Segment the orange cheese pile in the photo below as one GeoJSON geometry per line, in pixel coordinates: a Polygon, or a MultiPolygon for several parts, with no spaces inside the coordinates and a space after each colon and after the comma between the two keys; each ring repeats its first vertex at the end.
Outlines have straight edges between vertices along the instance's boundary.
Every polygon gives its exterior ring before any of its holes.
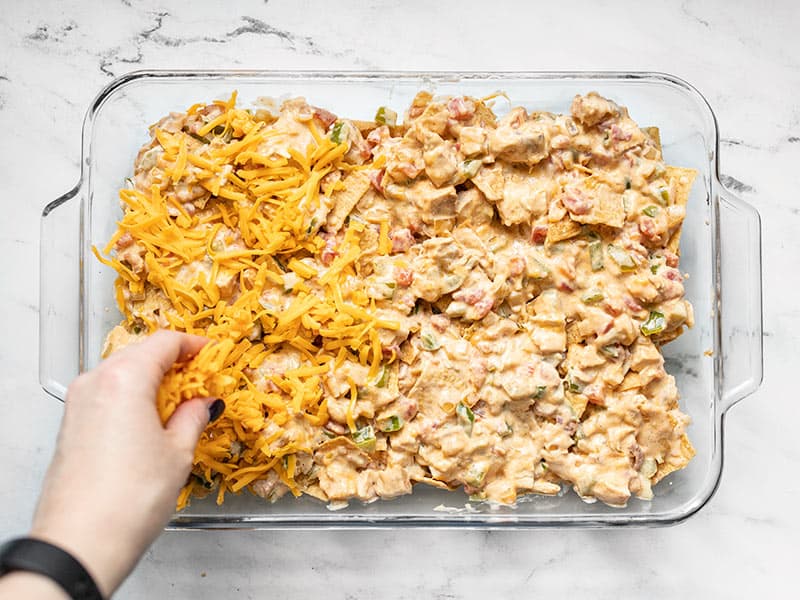
{"type": "MultiPolygon", "coordinates": [[[[119,191],[125,213],[104,252],[108,256],[119,239],[127,233],[144,249],[144,272],[137,273],[115,257],[95,256],[117,271],[116,299],[130,329],[143,320],[152,333],[159,325],[132,314],[129,299],[162,291],[172,308],[162,314],[171,329],[206,336],[214,340],[188,363],[174,367],[165,378],[157,400],[161,418],[166,421],[181,401],[200,396],[221,397],[227,402],[224,415],[205,430],[196,451],[193,475],[179,497],[179,508],[185,507],[191,495],[203,495],[216,486],[220,504],[226,491],[238,492],[273,469],[294,493],[299,493],[292,479],[296,452],[313,450],[291,444],[275,449],[283,425],[298,417],[320,427],[328,420],[321,382],[332,366],[351,360],[370,367],[376,375],[383,359],[378,329],[396,329],[398,324],[375,319],[374,304],[363,291],[343,284],[354,274],[365,224],[351,220],[330,267],[320,274],[302,258],[317,257],[326,244],[316,233],[312,217],[320,205],[320,182],[325,175],[339,169],[345,177],[334,186],[345,187],[347,171],[360,168],[343,162],[349,143],[332,141],[312,119],[305,124],[314,140],[303,153],[289,147],[286,152],[262,151],[259,145],[284,132],[235,106],[236,93],[227,102],[214,102],[224,111],[197,131],[201,137],[224,126],[224,133],[208,144],[198,143],[191,134],[154,129],[154,136],[163,151],[153,172],[154,183],[148,190],[126,189],[119,191]],[[301,366],[271,377],[273,392],[258,387],[247,377],[273,353],[290,346],[305,357],[301,366]],[[204,209],[190,212],[178,198],[177,190],[199,184],[212,195],[204,209]],[[284,286],[288,275],[294,282],[286,294],[291,299],[285,310],[277,311],[260,301],[265,287],[284,286]],[[239,292],[233,301],[221,299],[218,281],[221,276],[238,280],[239,292]],[[241,243],[234,249],[226,249],[216,236],[222,227],[237,232],[241,243]],[[211,267],[188,282],[178,274],[189,265],[204,263],[211,267]],[[268,422],[279,426],[275,434],[263,435],[268,422]]],[[[195,104],[187,113],[192,115],[205,106],[195,104]]],[[[387,246],[387,231],[380,231],[383,246],[387,246]]]]}

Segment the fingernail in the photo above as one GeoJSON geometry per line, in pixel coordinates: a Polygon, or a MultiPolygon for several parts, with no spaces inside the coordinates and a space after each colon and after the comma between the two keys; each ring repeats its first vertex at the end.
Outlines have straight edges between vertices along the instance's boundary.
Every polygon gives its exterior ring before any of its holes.
{"type": "Polygon", "coordinates": [[[209,407],[209,423],[214,422],[223,412],[225,408],[225,402],[221,399],[216,399],[209,407]]]}

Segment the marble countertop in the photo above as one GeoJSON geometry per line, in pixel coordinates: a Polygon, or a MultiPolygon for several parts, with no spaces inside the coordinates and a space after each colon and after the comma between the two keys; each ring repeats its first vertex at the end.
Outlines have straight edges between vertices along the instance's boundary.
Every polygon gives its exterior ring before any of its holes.
{"type": "Polygon", "coordinates": [[[627,530],[439,531],[434,530],[168,533],[161,537],[117,595],[118,599],[219,597],[230,592],[241,598],[446,598],[527,596],[568,592],[568,597],[784,597],[796,588],[794,556],[800,527],[793,513],[800,490],[800,455],[790,425],[800,414],[791,384],[800,320],[794,274],[800,251],[800,103],[800,12],[792,2],[730,3],[724,1],[643,3],[576,1],[569,3],[495,2],[489,5],[447,1],[365,2],[256,1],[172,3],[156,0],[82,1],[8,3],[0,17],[0,200],[5,218],[0,221],[0,313],[5,334],[0,342],[0,451],[4,484],[0,500],[0,539],[26,530],[62,414],[60,404],[43,394],[37,381],[39,216],[43,205],[72,187],[79,175],[81,122],[91,99],[115,76],[141,68],[283,68],[422,70],[655,70],[674,74],[696,85],[715,109],[722,137],[720,163],[726,184],[759,210],[763,218],[765,380],[759,391],[733,408],[726,418],[724,473],[719,490],[706,507],[684,523],[670,528],[627,530]]]}

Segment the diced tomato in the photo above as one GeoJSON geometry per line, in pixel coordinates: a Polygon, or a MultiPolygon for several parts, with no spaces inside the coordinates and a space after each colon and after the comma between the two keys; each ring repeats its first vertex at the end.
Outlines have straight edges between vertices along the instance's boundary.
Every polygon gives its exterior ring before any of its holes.
{"type": "Polygon", "coordinates": [[[537,225],[532,228],[531,233],[531,239],[532,243],[539,244],[543,244],[546,240],[547,235],[548,231],[548,226],[542,225],[537,225]]]}
{"type": "Polygon", "coordinates": [[[643,310],[643,306],[633,298],[629,295],[625,295],[624,300],[625,305],[628,309],[633,312],[639,312],[643,310]]]}
{"type": "Polygon", "coordinates": [[[382,142],[382,141],[390,136],[390,131],[388,126],[384,125],[372,130],[368,135],[366,139],[369,148],[373,149],[382,142]]]}
{"type": "Polygon", "coordinates": [[[659,241],[661,233],[659,230],[660,229],[656,220],[647,216],[642,216],[639,220],[639,229],[644,236],[646,238],[651,241],[659,241]]]}
{"type": "Polygon", "coordinates": [[[467,120],[473,116],[475,112],[475,105],[473,101],[462,97],[455,97],[448,102],[447,107],[450,114],[453,118],[459,121],[467,120]]]}
{"type": "Polygon", "coordinates": [[[314,116],[324,127],[326,131],[337,119],[336,115],[322,108],[314,107],[314,116]]]}
{"type": "Polygon", "coordinates": [[[631,139],[631,133],[627,132],[614,123],[611,127],[611,138],[618,141],[627,141],[631,139]]]}
{"type": "Polygon", "coordinates": [[[666,265],[674,268],[678,266],[679,261],[679,257],[674,253],[670,251],[665,251],[664,254],[666,265]]]}
{"type": "Polygon", "coordinates": [[[474,305],[476,314],[476,320],[479,320],[483,318],[488,315],[492,308],[494,303],[492,297],[488,298],[485,298],[479,301],[474,305]]]}
{"type": "Polygon", "coordinates": [[[444,332],[450,324],[450,319],[447,315],[443,314],[439,314],[433,315],[430,318],[431,325],[440,332],[444,332]]]}
{"type": "Polygon", "coordinates": [[[320,257],[322,261],[325,266],[330,266],[330,265],[338,254],[335,249],[335,245],[336,241],[334,237],[331,237],[326,240],[325,246],[321,252],[320,257]]]}
{"type": "Polygon", "coordinates": [[[525,272],[526,266],[526,262],[524,257],[512,257],[509,261],[509,271],[512,276],[518,276],[525,272]]]}
{"type": "Polygon", "coordinates": [[[414,243],[414,236],[408,228],[400,228],[393,231],[390,236],[392,243],[391,253],[399,253],[408,250],[414,243]]]}
{"type": "Polygon", "coordinates": [[[557,288],[559,291],[566,292],[566,293],[574,291],[574,287],[568,282],[566,281],[562,281],[557,284],[557,288]]]}
{"type": "Polygon", "coordinates": [[[592,206],[590,200],[583,198],[577,190],[571,189],[567,189],[562,197],[562,201],[565,207],[572,213],[578,215],[586,214],[590,211],[592,206]]]}
{"type": "Polygon", "coordinates": [[[414,276],[413,272],[409,269],[401,268],[395,268],[394,274],[396,283],[402,287],[409,287],[413,282],[414,276]]]}
{"type": "Polygon", "coordinates": [[[470,305],[475,305],[485,297],[486,293],[483,289],[472,287],[474,288],[463,289],[453,294],[453,299],[459,301],[464,302],[470,305]]]}
{"type": "Polygon", "coordinates": [[[383,187],[382,181],[385,173],[385,169],[381,169],[380,171],[375,172],[373,171],[370,176],[370,181],[373,187],[376,191],[382,195],[384,195],[385,191],[383,187]]]}

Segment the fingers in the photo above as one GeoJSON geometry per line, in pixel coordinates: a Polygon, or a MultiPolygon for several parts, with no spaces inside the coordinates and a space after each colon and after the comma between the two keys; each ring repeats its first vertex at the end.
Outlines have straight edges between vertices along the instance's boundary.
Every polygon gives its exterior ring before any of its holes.
{"type": "Polygon", "coordinates": [[[184,402],[180,405],[167,423],[166,428],[171,434],[180,448],[193,451],[202,432],[208,423],[218,417],[224,409],[224,401],[212,398],[204,398],[184,402]]]}
{"type": "Polygon", "coordinates": [[[182,362],[194,355],[209,341],[207,338],[168,330],[158,330],[140,342],[129,346],[113,354],[108,360],[109,362],[118,361],[124,358],[131,361],[138,362],[143,368],[155,365],[159,372],[159,379],[176,362],[182,362]]]}
{"type": "Polygon", "coordinates": [[[145,339],[139,346],[142,353],[149,355],[150,359],[156,361],[164,374],[176,362],[182,362],[195,355],[209,340],[204,337],[166,330],[159,330],[145,339]]]}

